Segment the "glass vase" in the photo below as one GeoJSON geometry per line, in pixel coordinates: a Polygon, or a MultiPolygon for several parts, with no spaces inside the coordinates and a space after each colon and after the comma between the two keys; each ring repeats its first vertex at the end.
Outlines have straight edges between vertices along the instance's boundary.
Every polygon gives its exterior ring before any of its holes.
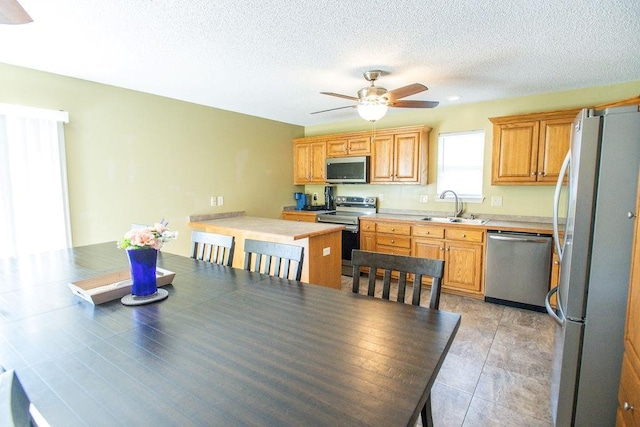
{"type": "Polygon", "coordinates": [[[139,297],[151,295],[157,292],[156,272],[157,258],[158,250],[145,247],[144,249],[131,249],[127,250],[130,265],[132,282],[132,295],[139,297]]]}

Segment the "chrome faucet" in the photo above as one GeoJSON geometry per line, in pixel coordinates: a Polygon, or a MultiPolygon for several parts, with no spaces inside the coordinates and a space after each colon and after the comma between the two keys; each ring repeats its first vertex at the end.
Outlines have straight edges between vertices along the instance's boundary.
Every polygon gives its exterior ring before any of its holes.
{"type": "Polygon", "coordinates": [[[459,216],[462,212],[463,208],[462,203],[460,202],[458,197],[456,193],[452,190],[445,190],[439,195],[440,199],[445,199],[445,197],[446,193],[450,193],[453,194],[455,200],[455,204],[453,216],[455,218],[459,216]]]}

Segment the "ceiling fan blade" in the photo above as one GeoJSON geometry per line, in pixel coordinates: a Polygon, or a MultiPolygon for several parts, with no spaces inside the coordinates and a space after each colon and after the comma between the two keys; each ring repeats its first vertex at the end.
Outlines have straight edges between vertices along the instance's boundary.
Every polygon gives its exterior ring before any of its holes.
{"type": "Polygon", "coordinates": [[[33,21],[32,19],[22,7],[16,0],[0,0],[0,24],[25,24],[33,21]]]}
{"type": "Polygon", "coordinates": [[[359,99],[355,97],[346,95],[339,94],[331,92],[319,92],[322,94],[337,97],[354,101],[359,101],[359,99]]]}
{"type": "Polygon", "coordinates": [[[405,108],[433,108],[439,105],[439,102],[435,101],[422,101],[402,100],[397,101],[388,103],[388,106],[392,107],[405,108]]]}
{"type": "Polygon", "coordinates": [[[418,83],[413,84],[409,85],[396,89],[390,91],[385,95],[389,100],[393,102],[393,101],[425,91],[429,88],[423,85],[418,83]]]}
{"type": "Polygon", "coordinates": [[[315,114],[327,112],[337,110],[349,108],[354,108],[358,107],[355,105],[351,105],[353,106],[348,106],[340,107],[329,109],[318,111],[310,113],[311,114],[315,114]]]}

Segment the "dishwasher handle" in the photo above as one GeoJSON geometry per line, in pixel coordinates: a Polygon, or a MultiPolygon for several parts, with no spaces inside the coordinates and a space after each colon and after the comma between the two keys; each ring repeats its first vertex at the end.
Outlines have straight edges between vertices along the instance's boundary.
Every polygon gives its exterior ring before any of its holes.
{"type": "Polygon", "coordinates": [[[518,242],[541,243],[547,243],[549,238],[542,238],[531,236],[509,235],[503,235],[493,234],[489,233],[489,239],[494,240],[507,241],[518,242]]]}

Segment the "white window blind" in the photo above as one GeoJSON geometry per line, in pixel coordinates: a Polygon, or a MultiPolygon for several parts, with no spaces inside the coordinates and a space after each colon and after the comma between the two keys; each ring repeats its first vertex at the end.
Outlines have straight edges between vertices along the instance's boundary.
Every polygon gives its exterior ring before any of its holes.
{"type": "Polygon", "coordinates": [[[69,120],[66,112],[0,104],[0,237],[0,258],[11,257],[69,247],[71,246],[63,124],[69,120]]]}
{"type": "Polygon", "coordinates": [[[484,152],[484,130],[466,132],[444,133],[439,135],[438,150],[438,165],[436,190],[439,195],[446,190],[453,190],[462,198],[468,201],[482,201],[484,152]]]}

